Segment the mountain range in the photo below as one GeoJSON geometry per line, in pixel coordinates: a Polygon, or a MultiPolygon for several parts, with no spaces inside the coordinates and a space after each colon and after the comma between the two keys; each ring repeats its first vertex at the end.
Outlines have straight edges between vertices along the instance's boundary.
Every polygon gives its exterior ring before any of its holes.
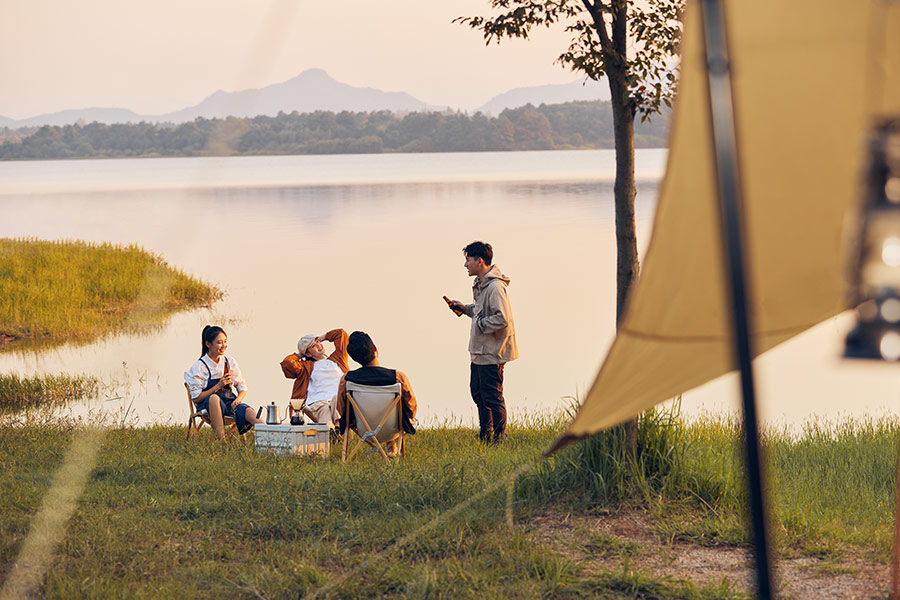
{"type": "MultiPolygon", "coordinates": [[[[64,125],[79,122],[124,123],[128,122],[177,123],[192,121],[197,118],[251,117],[258,115],[275,115],[279,112],[348,111],[357,112],[387,110],[395,113],[452,110],[449,106],[429,105],[404,92],[387,92],[372,88],[355,87],[335,80],[322,69],[310,69],[289,80],[261,88],[232,92],[218,90],[196,105],[160,115],[142,115],[127,109],[115,108],[100,108],[70,109],[17,120],[0,116],[0,127],[14,128],[47,125],[64,125]]],[[[515,108],[526,105],[554,104],[578,100],[609,100],[609,92],[606,83],[576,80],[571,83],[518,88],[499,94],[475,110],[490,115],[496,115],[508,108],[515,108]]]]}

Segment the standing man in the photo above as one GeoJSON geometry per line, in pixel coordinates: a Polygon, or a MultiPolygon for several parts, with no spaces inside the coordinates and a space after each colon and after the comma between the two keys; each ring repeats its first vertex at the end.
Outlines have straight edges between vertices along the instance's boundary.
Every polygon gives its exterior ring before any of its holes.
{"type": "Polygon", "coordinates": [[[464,313],[472,319],[468,349],[470,354],[470,391],[478,410],[481,442],[498,443],[504,441],[506,425],[506,409],[502,391],[504,364],[518,357],[514,324],[507,289],[510,279],[504,276],[496,265],[492,265],[493,253],[491,245],[480,241],[476,241],[464,247],[465,265],[469,276],[474,276],[473,291],[474,303],[467,305],[455,300],[448,301],[450,308],[459,316],[464,313]]]}

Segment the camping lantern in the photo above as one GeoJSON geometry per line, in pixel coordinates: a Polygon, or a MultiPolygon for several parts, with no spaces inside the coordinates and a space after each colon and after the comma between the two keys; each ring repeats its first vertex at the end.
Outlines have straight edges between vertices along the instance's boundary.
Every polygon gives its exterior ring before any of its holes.
{"type": "Polygon", "coordinates": [[[870,141],[869,154],[869,167],[866,178],[854,273],[851,278],[854,286],[854,302],[857,306],[857,322],[855,328],[846,336],[844,357],[850,358],[876,359],[894,361],[900,360],[900,120],[884,121],[877,126],[870,141]]]}

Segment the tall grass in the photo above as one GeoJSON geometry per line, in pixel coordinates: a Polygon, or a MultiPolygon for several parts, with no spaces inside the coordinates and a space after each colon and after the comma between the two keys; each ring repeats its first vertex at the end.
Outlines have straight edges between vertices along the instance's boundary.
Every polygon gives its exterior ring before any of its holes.
{"type": "Polygon", "coordinates": [[[626,449],[624,426],[613,427],[576,443],[553,456],[532,475],[525,477],[519,487],[521,496],[543,504],[563,495],[575,495],[587,504],[609,504],[639,497],[676,493],[682,484],[684,473],[678,468],[685,445],[684,430],[679,424],[677,407],[667,411],[651,410],[638,417],[637,453],[633,458],[626,449]]]}
{"type": "Polygon", "coordinates": [[[874,544],[886,554],[889,549],[894,520],[897,461],[900,424],[896,419],[867,419],[836,422],[815,421],[808,424],[799,435],[786,431],[780,431],[768,436],[771,487],[775,490],[775,513],[790,538],[814,539],[819,538],[859,544],[874,544]]]}
{"type": "MultiPolygon", "coordinates": [[[[677,409],[670,412],[649,411],[638,419],[638,453],[633,460],[625,450],[625,431],[621,426],[599,433],[559,452],[517,486],[520,500],[533,507],[561,498],[584,505],[613,507],[622,503],[645,506],[657,513],[659,533],[668,539],[685,539],[704,544],[743,544],[749,541],[747,526],[747,485],[744,467],[744,445],[740,423],[728,417],[706,418],[686,422],[677,417],[677,409]]],[[[799,433],[783,428],[766,431],[762,440],[766,464],[767,493],[775,538],[781,544],[815,545],[821,540],[865,545],[886,556],[892,540],[900,420],[883,418],[841,422],[811,421],[799,433]]]]}
{"type": "Polygon", "coordinates": [[[0,242],[0,329],[0,337],[35,340],[68,338],[87,339],[105,335],[116,330],[140,330],[155,326],[176,310],[210,304],[221,296],[222,292],[167,265],[163,259],[134,245],[125,246],[68,241],[47,241],[2,238],[0,242]]]}
{"type": "Polygon", "coordinates": [[[99,381],[95,376],[79,375],[75,376],[65,375],[45,375],[29,377],[21,377],[15,374],[0,374],[0,414],[20,411],[26,408],[38,406],[53,406],[77,399],[89,397],[97,393],[99,381]]]}

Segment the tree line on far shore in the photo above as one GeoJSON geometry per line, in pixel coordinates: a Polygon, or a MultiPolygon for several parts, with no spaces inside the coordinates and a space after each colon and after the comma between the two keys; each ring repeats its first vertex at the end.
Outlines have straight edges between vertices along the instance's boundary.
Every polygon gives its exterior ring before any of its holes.
{"type": "MultiPolygon", "coordinates": [[[[18,130],[0,145],[0,160],[27,160],[85,158],[318,154],[417,152],[450,152],[613,148],[612,112],[608,101],[580,101],[554,105],[526,106],[504,111],[495,117],[457,112],[414,112],[398,115],[389,111],[292,113],[248,118],[198,119],[178,125],[146,123],[109,125],[98,123],[51,126],[18,130]]],[[[669,116],[667,112],[636,126],[635,147],[665,147],[669,116]]]]}

